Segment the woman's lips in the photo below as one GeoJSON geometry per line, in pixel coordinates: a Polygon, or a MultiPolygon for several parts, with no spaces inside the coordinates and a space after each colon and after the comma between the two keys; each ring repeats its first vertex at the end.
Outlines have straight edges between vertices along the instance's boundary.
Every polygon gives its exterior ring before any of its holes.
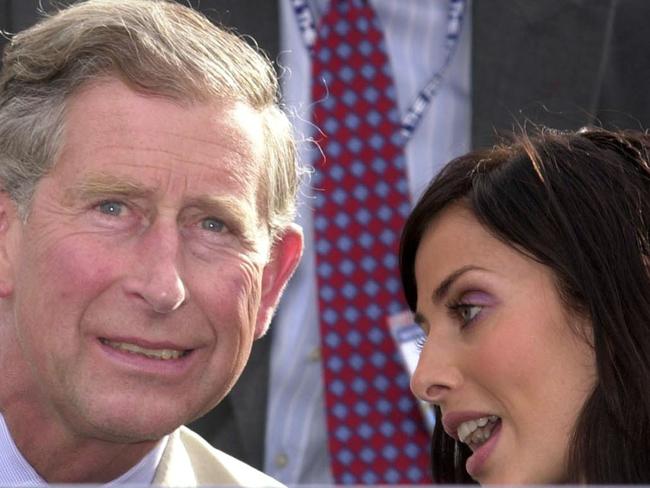
{"type": "Polygon", "coordinates": [[[463,442],[471,448],[474,453],[467,459],[466,468],[467,472],[473,477],[479,476],[488,458],[496,446],[502,426],[501,418],[491,413],[484,411],[455,411],[445,413],[442,418],[443,427],[448,435],[459,442],[463,442]]]}
{"type": "Polygon", "coordinates": [[[459,427],[463,424],[472,421],[476,421],[482,418],[498,417],[491,413],[483,411],[454,411],[445,413],[442,417],[442,422],[444,429],[448,435],[457,441],[461,441],[458,434],[459,427]]]}
{"type": "Polygon", "coordinates": [[[479,445],[474,446],[473,454],[466,460],[466,470],[469,475],[478,480],[486,462],[496,447],[501,433],[502,423],[500,419],[499,419],[494,426],[487,440],[479,445]]]}

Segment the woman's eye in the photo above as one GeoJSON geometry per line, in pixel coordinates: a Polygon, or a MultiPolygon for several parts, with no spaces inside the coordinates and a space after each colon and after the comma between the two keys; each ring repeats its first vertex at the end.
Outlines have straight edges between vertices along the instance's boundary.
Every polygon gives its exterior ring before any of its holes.
{"type": "Polygon", "coordinates": [[[218,219],[214,218],[204,218],[201,223],[201,227],[205,230],[212,232],[219,233],[224,231],[225,227],[224,223],[218,219]]]}
{"type": "Polygon", "coordinates": [[[423,334],[416,339],[415,343],[415,347],[416,347],[418,352],[421,352],[423,349],[426,342],[426,336],[423,334]]]}
{"type": "Polygon", "coordinates": [[[468,304],[457,304],[457,311],[462,320],[464,324],[471,322],[481,311],[483,307],[478,305],[468,304]]]}
{"type": "Polygon", "coordinates": [[[449,305],[449,308],[452,312],[461,322],[463,326],[467,325],[475,319],[481,312],[484,307],[483,305],[472,304],[468,303],[453,303],[449,305]]]}
{"type": "Polygon", "coordinates": [[[101,213],[112,216],[118,216],[122,213],[124,206],[122,203],[114,201],[106,201],[99,204],[97,208],[101,213]]]}

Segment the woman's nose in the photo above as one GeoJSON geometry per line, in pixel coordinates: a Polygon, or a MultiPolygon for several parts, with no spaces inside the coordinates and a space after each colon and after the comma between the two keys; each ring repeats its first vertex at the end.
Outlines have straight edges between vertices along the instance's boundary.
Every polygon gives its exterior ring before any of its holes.
{"type": "Polygon", "coordinates": [[[422,400],[429,403],[440,404],[444,402],[450,392],[456,390],[461,386],[463,378],[458,361],[458,353],[455,345],[450,341],[441,340],[429,338],[422,349],[417,365],[411,380],[411,388],[414,394],[422,400]]]}

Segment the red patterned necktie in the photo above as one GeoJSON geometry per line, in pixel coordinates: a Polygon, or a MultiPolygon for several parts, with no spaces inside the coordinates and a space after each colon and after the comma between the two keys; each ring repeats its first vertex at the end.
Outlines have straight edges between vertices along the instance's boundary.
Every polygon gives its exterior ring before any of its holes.
{"type": "Polygon", "coordinates": [[[409,380],[387,326],[387,317],[407,309],[402,299],[397,254],[400,231],[410,207],[399,115],[384,39],[372,8],[363,0],[334,1],[320,23],[312,57],[313,75],[312,99],[314,103],[312,119],[323,133],[318,141],[325,157],[316,163],[313,184],[315,191],[314,225],[319,301],[319,311],[324,367],[329,445],[335,482],[343,484],[410,484],[431,482],[428,472],[428,437],[418,408],[409,388],[409,380]]]}

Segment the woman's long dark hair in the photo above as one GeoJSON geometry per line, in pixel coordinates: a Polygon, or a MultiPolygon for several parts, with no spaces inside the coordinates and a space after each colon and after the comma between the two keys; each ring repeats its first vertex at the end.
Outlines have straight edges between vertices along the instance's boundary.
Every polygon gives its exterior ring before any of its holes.
{"type": "MultiPolygon", "coordinates": [[[[554,274],[560,295],[567,307],[589,318],[593,328],[590,340],[594,348],[597,367],[597,383],[579,415],[569,449],[568,481],[574,483],[650,483],[650,168],[649,164],[650,136],[639,132],[611,132],[600,129],[584,129],[578,132],[562,133],[546,130],[531,136],[518,135],[510,142],[486,151],[471,153],[450,162],[426,190],[408,219],[402,235],[400,254],[400,271],[407,301],[413,311],[417,305],[417,285],[414,272],[415,258],[421,239],[436,216],[452,203],[463,203],[471,209],[481,224],[503,242],[550,268],[554,274]]],[[[432,464],[434,480],[439,483],[466,483],[472,481],[463,466],[471,451],[444,434],[437,408],[437,423],[432,442],[432,464]]]]}

